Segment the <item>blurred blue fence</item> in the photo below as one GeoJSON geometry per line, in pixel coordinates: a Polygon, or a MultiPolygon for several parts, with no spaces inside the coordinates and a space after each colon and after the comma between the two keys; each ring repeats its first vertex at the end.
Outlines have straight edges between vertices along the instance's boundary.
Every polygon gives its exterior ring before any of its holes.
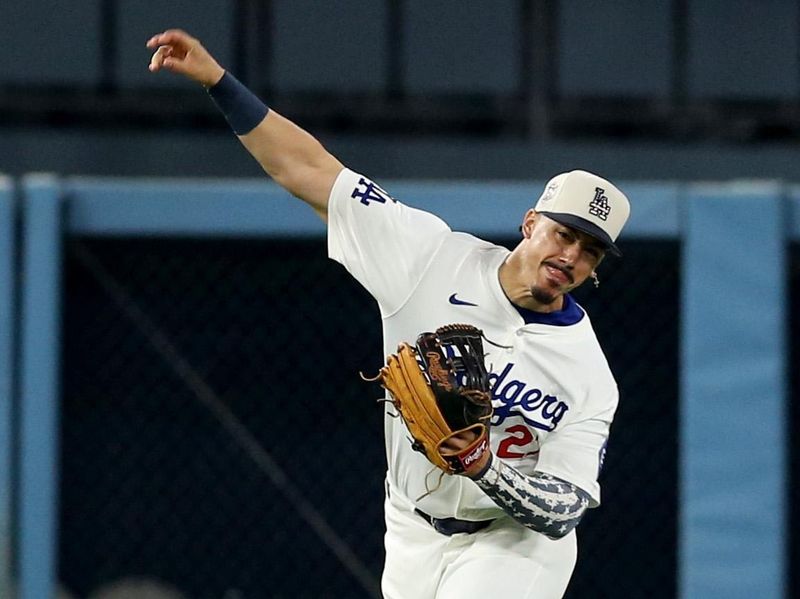
{"type": "Polygon", "coordinates": [[[11,543],[11,517],[12,473],[13,418],[12,405],[14,377],[15,303],[14,291],[15,287],[15,229],[14,190],[11,179],[0,177],[0,471],[3,477],[0,481],[0,595],[8,592],[10,583],[11,543]]]}
{"type": "MultiPolygon", "coordinates": [[[[680,376],[680,431],[678,587],[681,598],[784,597],[787,583],[787,463],[788,363],[786,271],[790,241],[800,239],[800,189],[776,183],[746,182],[691,184],[621,182],[632,198],[633,213],[622,240],[676,240],[681,243],[680,376]]],[[[81,179],[29,176],[15,188],[9,180],[0,179],[0,391],[4,400],[0,407],[0,548],[0,595],[8,596],[12,569],[16,574],[19,599],[43,599],[53,595],[57,569],[58,447],[62,241],[69,236],[159,238],[321,238],[325,229],[310,210],[269,182],[234,181],[81,179]]],[[[541,183],[397,182],[384,184],[399,199],[439,214],[454,228],[487,237],[510,234],[541,189],[541,183]]],[[[647,323],[641,323],[641,334],[648,335],[647,323]]]]}

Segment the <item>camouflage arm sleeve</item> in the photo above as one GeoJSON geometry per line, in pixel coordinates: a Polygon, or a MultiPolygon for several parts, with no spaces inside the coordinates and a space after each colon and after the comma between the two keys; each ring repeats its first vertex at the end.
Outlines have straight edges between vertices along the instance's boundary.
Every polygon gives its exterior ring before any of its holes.
{"type": "Polygon", "coordinates": [[[510,516],[526,527],[554,538],[561,538],[575,528],[589,504],[589,495],[572,484],[547,474],[537,472],[530,476],[526,476],[508,464],[493,456],[488,469],[474,482],[510,516]]]}

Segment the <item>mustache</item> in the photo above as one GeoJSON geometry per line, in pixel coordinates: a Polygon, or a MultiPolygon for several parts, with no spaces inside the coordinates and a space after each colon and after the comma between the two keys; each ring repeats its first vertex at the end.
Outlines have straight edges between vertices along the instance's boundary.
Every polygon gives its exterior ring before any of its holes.
{"type": "Polygon", "coordinates": [[[543,264],[549,267],[560,271],[565,274],[568,279],[570,283],[574,283],[574,277],[572,273],[566,268],[558,264],[548,261],[544,261],[543,264]]]}

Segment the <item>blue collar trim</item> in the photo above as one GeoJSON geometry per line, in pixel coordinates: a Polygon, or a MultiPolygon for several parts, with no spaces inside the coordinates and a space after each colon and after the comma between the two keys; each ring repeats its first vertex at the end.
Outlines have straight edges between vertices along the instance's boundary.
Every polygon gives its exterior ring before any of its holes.
{"type": "Polygon", "coordinates": [[[569,326],[577,323],[584,317],[584,312],[575,301],[570,294],[565,294],[563,308],[558,311],[546,313],[537,312],[512,304],[522,317],[526,324],[542,324],[556,326],[569,326]]]}

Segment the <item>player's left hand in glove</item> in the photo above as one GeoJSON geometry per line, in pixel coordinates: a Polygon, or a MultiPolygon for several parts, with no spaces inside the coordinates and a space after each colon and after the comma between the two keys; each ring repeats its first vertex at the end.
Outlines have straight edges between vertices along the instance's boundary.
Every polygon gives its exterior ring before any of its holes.
{"type": "Polygon", "coordinates": [[[470,325],[455,324],[441,327],[434,332],[423,333],[418,336],[415,347],[401,342],[397,353],[389,356],[378,377],[391,396],[391,400],[410,432],[413,448],[423,453],[429,461],[446,473],[471,475],[480,470],[490,457],[489,440],[489,421],[492,415],[491,395],[484,359],[482,331],[470,325]]]}

